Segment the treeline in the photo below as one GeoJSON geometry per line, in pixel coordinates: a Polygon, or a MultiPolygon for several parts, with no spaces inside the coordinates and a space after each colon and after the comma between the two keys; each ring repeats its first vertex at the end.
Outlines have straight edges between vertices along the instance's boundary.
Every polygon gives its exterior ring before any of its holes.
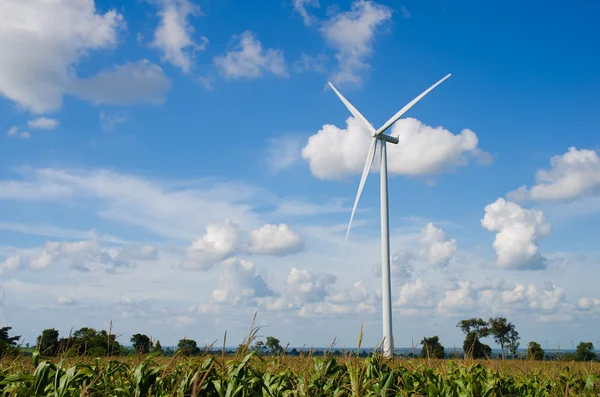
{"type": "MultiPolygon", "coordinates": [[[[426,337],[420,342],[422,348],[419,356],[425,358],[492,358],[492,348],[481,340],[490,337],[500,346],[502,358],[542,360],[548,358],[538,342],[532,341],[528,344],[525,357],[517,355],[520,344],[520,337],[514,325],[503,317],[495,317],[486,321],[480,318],[473,318],[459,321],[457,325],[464,333],[463,354],[457,352],[447,353],[438,336],[426,337]]],[[[116,356],[151,353],[170,356],[176,351],[171,348],[163,348],[159,340],[155,342],[148,335],[137,333],[130,337],[131,348],[124,347],[116,340],[117,336],[111,332],[84,327],[65,337],[60,337],[57,329],[46,329],[37,337],[35,349],[45,356],[67,355],[72,356],[116,356]]],[[[307,354],[316,355],[328,354],[337,356],[345,354],[338,350],[331,349],[327,351],[300,350],[283,348],[277,338],[268,335],[265,341],[253,337],[254,344],[240,344],[237,350],[225,351],[226,355],[242,351],[254,350],[261,354],[283,354],[295,356],[307,354]]],[[[22,353],[17,344],[21,336],[10,336],[11,327],[2,327],[0,331],[0,356],[9,355],[17,355],[22,353]]],[[[191,356],[205,354],[223,354],[221,350],[212,350],[208,346],[201,349],[194,339],[184,338],[177,343],[177,354],[191,356]]],[[[598,360],[592,342],[580,342],[575,353],[562,354],[560,358],[568,360],[585,361],[598,360]]],[[[353,354],[363,357],[372,355],[364,350],[353,354]]],[[[406,357],[415,357],[413,353],[406,357]]]]}
{"type": "MultiPolygon", "coordinates": [[[[457,325],[465,334],[462,357],[475,359],[492,358],[492,350],[490,346],[480,341],[484,338],[491,337],[501,347],[501,358],[520,358],[517,353],[520,345],[520,337],[514,325],[504,317],[495,317],[486,321],[480,318],[473,318],[459,321],[457,325]]],[[[420,357],[444,358],[461,356],[457,353],[446,354],[444,347],[439,341],[438,336],[424,338],[420,343],[422,347],[420,357]]],[[[561,354],[561,359],[572,361],[590,361],[598,359],[591,342],[581,342],[574,353],[561,354]]],[[[530,341],[524,358],[534,360],[544,360],[545,352],[538,342],[530,341]]]]}

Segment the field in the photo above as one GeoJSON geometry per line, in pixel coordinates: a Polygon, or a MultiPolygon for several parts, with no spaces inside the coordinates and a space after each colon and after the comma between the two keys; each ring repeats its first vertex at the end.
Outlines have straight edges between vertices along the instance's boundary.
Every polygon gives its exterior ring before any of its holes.
{"type": "Polygon", "coordinates": [[[265,356],[251,353],[232,356],[204,356],[195,358],[150,356],[115,358],[72,358],[45,360],[37,356],[0,360],[0,396],[11,396],[237,396],[465,396],[600,396],[600,363],[594,362],[589,363],[510,360],[465,360],[387,359],[378,355],[367,358],[345,357],[313,357],[265,356]]]}

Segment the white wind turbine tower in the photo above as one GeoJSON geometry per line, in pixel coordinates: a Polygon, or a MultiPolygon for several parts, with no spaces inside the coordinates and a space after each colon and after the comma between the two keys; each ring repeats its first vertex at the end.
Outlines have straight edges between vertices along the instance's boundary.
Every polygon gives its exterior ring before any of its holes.
{"type": "Polygon", "coordinates": [[[383,126],[376,130],[356,108],[329,82],[330,86],[352,114],[371,133],[372,138],[351,215],[346,235],[347,241],[354,215],[365,183],[375,156],[378,140],[381,146],[380,173],[381,238],[382,260],[382,303],[383,325],[383,354],[388,357],[393,356],[394,348],[393,343],[390,263],[389,228],[387,175],[387,160],[386,143],[399,144],[399,138],[384,134],[384,132],[426,95],[444,81],[452,75],[448,74],[410,102],[387,121],[383,126]]]}

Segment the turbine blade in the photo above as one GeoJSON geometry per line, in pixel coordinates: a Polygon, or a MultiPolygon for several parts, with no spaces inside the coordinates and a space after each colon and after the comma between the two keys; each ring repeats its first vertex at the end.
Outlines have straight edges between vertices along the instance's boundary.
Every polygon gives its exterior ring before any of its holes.
{"type": "Polygon", "coordinates": [[[378,129],[375,135],[379,135],[384,132],[402,116],[407,112],[419,101],[426,95],[452,75],[450,74],[446,75],[446,76],[430,87],[406,105],[386,122],[382,127],[378,129]]]}
{"type": "Polygon", "coordinates": [[[375,129],[368,121],[349,101],[335,88],[331,82],[328,82],[329,85],[351,113],[352,113],[354,117],[358,119],[363,125],[371,134],[373,137],[377,131],[375,129]]]}
{"type": "Polygon", "coordinates": [[[372,164],[375,156],[376,149],[378,138],[373,137],[370,145],[362,175],[358,190],[353,207],[347,231],[345,241],[347,242],[351,226],[355,213],[359,200],[367,178],[372,164]]]}

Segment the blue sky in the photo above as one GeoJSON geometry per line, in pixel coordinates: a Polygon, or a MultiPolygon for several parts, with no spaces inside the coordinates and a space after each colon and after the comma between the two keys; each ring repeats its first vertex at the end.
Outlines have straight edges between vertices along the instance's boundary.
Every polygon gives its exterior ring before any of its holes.
{"type": "Polygon", "coordinates": [[[43,328],[56,327],[62,334],[80,326],[106,327],[112,319],[125,342],[132,333],[145,332],[168,343],[185,336],[211,342],[228,330],[229,340],[241,340],[255,311],[266,332],[294,345],[327,346],[335,336],[341,345],[352,346],[363,322],[366,344],[375,345],[380,340],[379,207],[377,164],[368,180],[348,243],[343,238],[370,138],[326,84],[330,80],[377,128],[409,101],[447,73],[453,74],[388,131],[401,137],[401,144],[389,149],[395,343],[400,347],[435,333],[447,347],[463,341],[455,322],[470,317],[506,316],[515,323],[523,339],[570,345],[570,340],[595,340],[600,304],[593,277],[600,256],[595,245],[600,209],[600,168],[597,109],[600,105],[600,37],[593,20],[600,7],[585,1],[577,5],[462,2],[323,1],[299,0],[260,2],[166,0],[126,1],[56,0],[51,3],[14,0],[0,5],[0,79],[0,319],[31,343],[43,328]]]}

